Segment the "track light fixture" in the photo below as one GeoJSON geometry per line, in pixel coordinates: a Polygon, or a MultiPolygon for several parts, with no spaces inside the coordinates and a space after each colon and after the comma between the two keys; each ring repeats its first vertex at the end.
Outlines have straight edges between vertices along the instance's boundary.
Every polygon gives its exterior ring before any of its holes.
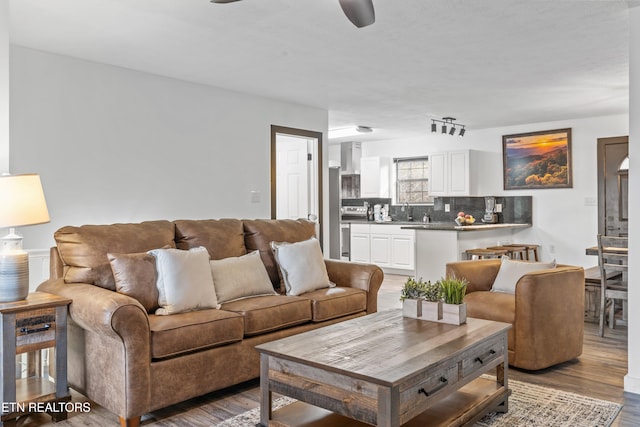
{"type": "Polygon", "coordinates": [[[454,135],[456,131],[457,127],[459,127],[459,135],[460,137],[464,136],[465,132],[465,125],[457,123],[453,123],[456,119],[452,117],[443,117],[442,120],[435,119],[431,119],[432,122],[431,127],[431,132],[433,133],[437,132],[437,123],[442,123],[441,132],[443,134],[449,133],[449,135],[454,135]],[[447,125],[452,127],[447,131],[447,125]]]}

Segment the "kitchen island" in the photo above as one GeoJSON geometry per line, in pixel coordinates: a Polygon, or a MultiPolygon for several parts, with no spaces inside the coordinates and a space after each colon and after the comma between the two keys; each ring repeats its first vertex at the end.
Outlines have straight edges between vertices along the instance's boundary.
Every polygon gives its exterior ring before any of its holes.
{"type": "Polygon", "coordinates": [[[415,262],[416,272],[415,277],[434,282],[445,275],[446,263],[465,259],[465,250],[517,242],[517,233],[528,228],[531,224],[510,223],[502,224],[478,224],[459,226],[452,222],[448,223],[404,223],[401,228],[416,231],[415,262]]]}

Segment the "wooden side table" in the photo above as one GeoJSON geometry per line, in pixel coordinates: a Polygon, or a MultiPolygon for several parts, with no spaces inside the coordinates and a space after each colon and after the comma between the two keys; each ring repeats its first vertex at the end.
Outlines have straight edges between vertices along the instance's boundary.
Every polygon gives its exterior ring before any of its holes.
{"type": "Polygon", "coordinates": [[[36,412],[48,412],[54,421],[59,421],[67,418],[66,402],[71,400],[67,382],[67,308],[71,300],[47,293],[35,292],[29,294],[25,300],[0,304],[0,328],[1,340],[0,357],[2,364],[0,375],[2,382],[0,397],[2,404],[0,426],[15,426],[17,418],[25,414],[36,412]],[[55,382],[51,381],[48,375],[42,376],[40,370],[29,367],[26,379],[20,375],[16,380],[16,355],[27,352],[30,360],[39,360],[40,350],[55,347],[55,382]],[[35,351],[38,355],[32,358],[35,351]]]}

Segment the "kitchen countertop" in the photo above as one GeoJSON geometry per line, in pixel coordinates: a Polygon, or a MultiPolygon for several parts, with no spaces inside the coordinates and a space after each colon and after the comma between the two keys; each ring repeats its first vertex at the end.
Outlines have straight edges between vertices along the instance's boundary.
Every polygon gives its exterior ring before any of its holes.
{"type": "Polygon", "coordinates": [[[418,221],[386,221],[378,222],[362,220],[349,220],[340,222],[344,223],[361,224],[400,225],[402,229],[425,230],[471,231],[476,231],[506,228],[522,228],[531,227],[531,224],[513,223],[508,223],[486,224],[482,223],[470,225],[459,226],[454,222],[437,222],[425,223],[418,221]]]}

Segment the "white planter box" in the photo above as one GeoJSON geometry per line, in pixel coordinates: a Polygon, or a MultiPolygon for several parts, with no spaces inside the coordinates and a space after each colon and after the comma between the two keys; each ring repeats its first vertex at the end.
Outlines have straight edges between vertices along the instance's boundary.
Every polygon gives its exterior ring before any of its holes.
{"type": "Polygon", "coordinates": [[[466,323],[467,312],[466,309],[466,303],[458,304],[449,304],[443,303],[442,308],[442,318],[440,321],[444,323],[459,325],[466,323]]]}
{"type": "Polygon", "coordinates": [[[442,317],[442,302],[435,302],[413,299],[405,299],[403,302],[403,316],[406,317],[432,321],[439,321],[442,317]]]}

